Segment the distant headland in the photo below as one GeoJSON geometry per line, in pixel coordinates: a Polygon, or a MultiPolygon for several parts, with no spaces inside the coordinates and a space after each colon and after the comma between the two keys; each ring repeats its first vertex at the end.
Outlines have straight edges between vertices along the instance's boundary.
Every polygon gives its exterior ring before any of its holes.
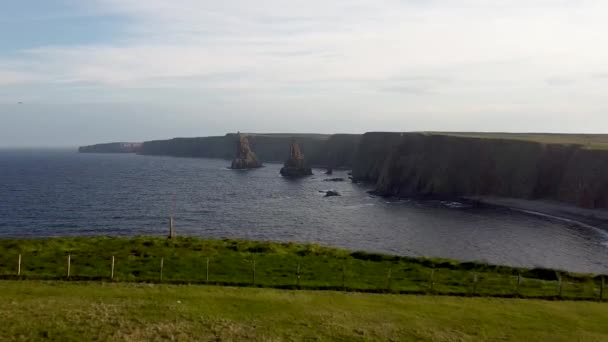
{"type": "MultiPolygon", "coordinates": [[[[350,169],[354,182],[367,182],[375,185],[375,193],[384,196],[482,199],[486,197],[552,201],[589,209],[608,209],[608,135],[567,134],[465,133],[417,132],[405,133],[371,132],[363,134],[269,134],[247,133],[247,148],[254,152],[258,162],[281,163],[290,158],[292,142],[297,139],[298,147],[306,156],[306,165],[331,169],[350,169]]],[[[79,147],[79,152],[130,153],[173,156],[235,159],[235,145],[240,138],[237,134],[230,133],[222,136],[191,138],[179,138],[138,143],[114,143],[79,147]]]]}

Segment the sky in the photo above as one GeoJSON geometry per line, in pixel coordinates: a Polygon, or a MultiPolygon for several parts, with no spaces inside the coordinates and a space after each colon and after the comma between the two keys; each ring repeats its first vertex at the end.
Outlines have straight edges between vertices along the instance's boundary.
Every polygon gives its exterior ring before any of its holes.
{"type": "Polygon", "coordinates": [[[0,11],[0,147],[39,146],[73,146],[114,141],[140,141],[192,136],[222,135],[228,132],[289,132],[360,133],[368,131],[470,131],[608,133],[608,0],[225,0],[221,1],[199,0],[7,0],[0,11]]]}

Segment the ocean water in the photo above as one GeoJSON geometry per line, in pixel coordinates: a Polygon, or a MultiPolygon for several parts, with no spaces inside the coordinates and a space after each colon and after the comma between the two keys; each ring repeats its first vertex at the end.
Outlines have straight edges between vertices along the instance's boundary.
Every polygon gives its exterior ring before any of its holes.
{"type": "MultiPolygon", "coordinates": [[[[541,266],[580,272],[608,273],[608,234],[600,230],[504,209],[471,207],[457,203],[430,201],[394,201],[368,195],[369,187],[348,182],[327,182],[322,170],[315,170],[315,176],[297,180],[284,179],[279,174],[280,164],[268,164],[262,169],[246,171],[227,170],[230,161],[115,154],[80,154],[70,150],[0,150],[0,238],[17,237],[21,238],[104,235],[117,236],[152,235],[165,236],[168,232],[168,217],[174,215],[177,234],[209,238],[234,238],[258,240],[311,242],[344,248],[412,256],[442,257],[467,261],[484,261],[497,264],[531,267],[541,266]],[[343,196],[325,198],[321,191],[330,189],[339,191],[343,196]]],[[[330,176],[348,178],[346,171],[339,171],[330,176]]]]}

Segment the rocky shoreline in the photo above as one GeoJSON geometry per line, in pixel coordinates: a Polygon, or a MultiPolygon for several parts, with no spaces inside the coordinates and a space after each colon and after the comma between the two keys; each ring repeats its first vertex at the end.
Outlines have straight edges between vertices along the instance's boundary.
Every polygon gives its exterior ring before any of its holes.
{"type": "Polygon", "coordinates": [[[503,198],[488,196],[473,196],[464,199],[480,204],[507,208],[529,214],[573,223],[574,224],[600,229],[608,233],[608,210],[602,209],[587,209],[574,206],[554,201],[542,200],[528,200],[509,198],[503,198]]]}

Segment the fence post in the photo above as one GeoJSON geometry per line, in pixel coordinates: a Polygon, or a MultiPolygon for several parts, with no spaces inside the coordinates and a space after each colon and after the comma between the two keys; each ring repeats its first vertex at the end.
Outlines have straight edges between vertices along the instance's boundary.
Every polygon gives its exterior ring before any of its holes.
{"type": "Polygon", "coordinates": [[[21,274],[21,263],[22,259],[21,254],[19,254],[18,259],[18,270],[17,275],[20,276],[21,274]]]}
{"type": "Polygon", "coordinates": [[[433,269],[435,268],[431,269],[430,278],[430,290],[433,291],[434,291],[434,277],[435,269],[433,269]]]}
{"type": "Polygon", "coordinates": [[[562,277],[561,273],[556,271],[556,274],[558,282],[558,296],[561,297],[562,297],[562,290],[563,286],[562,277]]]}
{"type": "Polygon", "coordinates": [[[519,296],[520,292],[521,278],[521,274],[522,273],[518,272],[517,277],[516,290],[516,294],[518,294],[519,296]]]}
{"type": "Polygon", "coordinates": [[[209,257],[207,257],[206,260],[206,283],[210,282],[209,281],[209,257]]]}
{"type": "Polygon", "coordinates": [[[601,280],[600,293],[600,301],[603,301],[605,285],[605,277],[603,276],[601,276],[601,280]]]}
{"type": "Polygon", "coordinates": [[[252,285],[255,285],[256,269],[256,262],[254,258],[252,261],[252,285]]]}
{"type": "Polygon", "coordinates": [[[391,282],[392,270],[392,266],[389,266],[388,272],[387,275],[387,290],[390,291],[391,289],[391,282]]]}
{"type": "Polygon", "coordinates": [[[169,223],[169,234],[168,238],[170,239],[174,239],[176,236],[174,225],[174,221],[173,216],[170,216],[169,223]]]}
{"type": "Polygon", "coordinates": [[[297,286],[299,289],[300,285],[300,280],[301,276],[300,271],[301,273],[301,267],[299,262],[297,265],[296,276],[297,274],[297,286]]]}
{"type": "Polygon", "coordinates": [[[478,276],[477,272],[474,272],[473,275],[473,290],[472,294],[475,295],[477,291],[477,288],[478,276]]]}
{"type": "Polygon", "coordinates": [[[163,278],[163,273],[164,261],[164,257],[161,257],[160,266],[160,282],[162,282],[163,278]]]}
{"type": "Polygon", "coordinates": [[[112,256],[111,269],[111,280],[113,280],[114,276],[115,260],[115,256],[112,256]]]}
{"type": "Polygon", "coordinates": [[[69,280],[71,269],[71,254],[69,254],[67,260],[67,277],[69,280]]]}

